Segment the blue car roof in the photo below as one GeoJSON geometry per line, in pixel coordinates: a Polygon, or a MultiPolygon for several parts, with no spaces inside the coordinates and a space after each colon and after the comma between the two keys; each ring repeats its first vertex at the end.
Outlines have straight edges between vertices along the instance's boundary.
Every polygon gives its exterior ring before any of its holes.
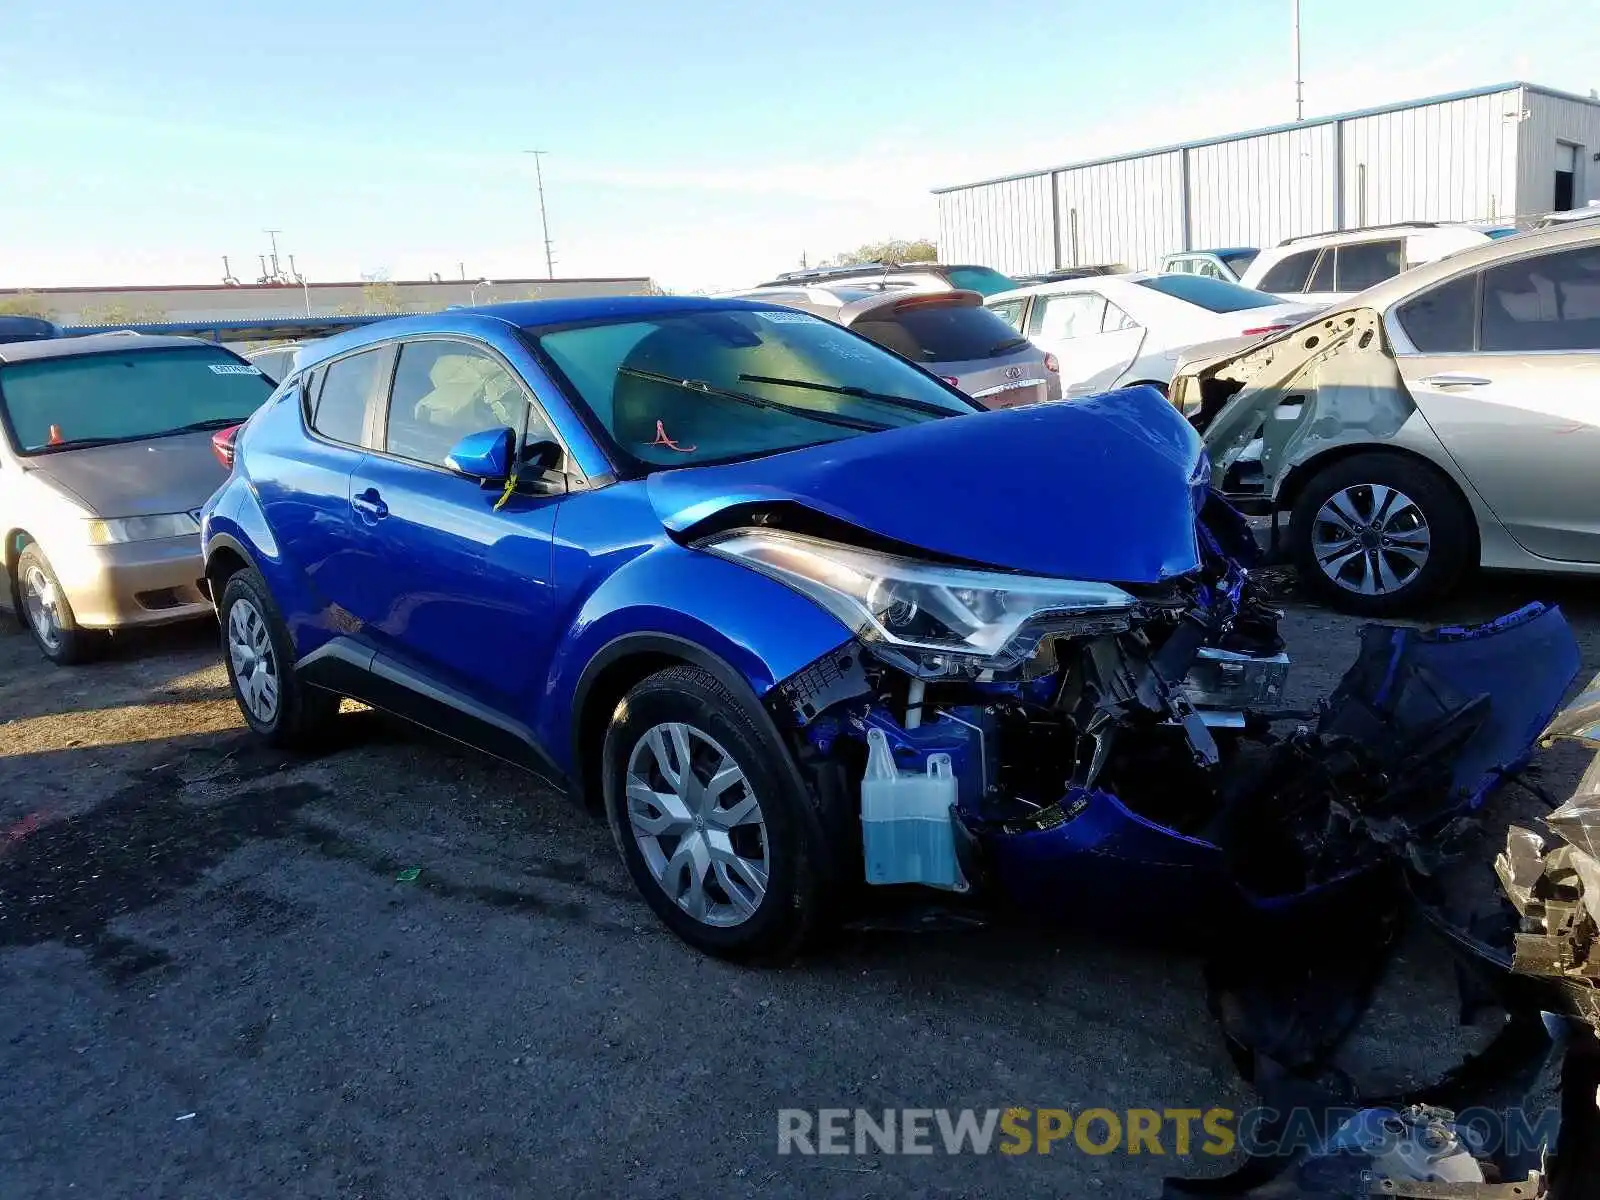
{"type": "Polygon", "coordinates": [[[768,302],[723,298],[659,296],[609,296],[538,300],[448,309],[442,312],[392,318],[328,337],[302,358],[302,366],[396,336],[432,333],[483,333],[487,321],[506,327],[538,328],[599,319],[623,321],[655,316],[736,309],[763,310],[780,307],[768,302]]]}

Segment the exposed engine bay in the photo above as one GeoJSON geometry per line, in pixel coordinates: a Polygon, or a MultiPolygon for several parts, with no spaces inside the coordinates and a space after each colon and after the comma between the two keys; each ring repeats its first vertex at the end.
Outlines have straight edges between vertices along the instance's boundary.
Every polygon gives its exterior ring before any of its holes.
{"type": "Polygon", "coordinates": [[[1039,637],[1032,653],[1003,678],[921,677],[864,641],[844,647],[779,686],[771,701],[822,788],[849,796],[867,770],[869,735],[879,732],[903,775],[922,775],[933,757],[948,755],[956,799],[952,824],[965,880],[1025,906],[1058,903],[1064,884],[1116,898],[1123,914],[1162,913],[1175,904],[1202,919],[1239,904],[1276,904],[1345,880],[1394,856],[1425,859],[1498,777],[1526,758],[1534,736],[1553,712],[1577,666],[1576,649],[1560,612],[1535,605],[1485,627],[1433,632],[1370,626],[1362,653],[1333,695],[1309,712],[1281,708],[1289,662],[1273,608],[1244,566],[1255,546],[1240,517],[1213,495],[1201,518],[1202,570],[1155,587],[1131,588],[1139,603],[1129,612],[1079,617],[1073,629],[1039,637]]]}

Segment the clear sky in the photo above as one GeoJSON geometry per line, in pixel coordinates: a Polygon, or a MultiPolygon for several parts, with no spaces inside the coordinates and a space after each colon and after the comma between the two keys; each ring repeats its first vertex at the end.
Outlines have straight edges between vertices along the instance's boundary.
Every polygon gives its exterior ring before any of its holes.
{"type": "MultiPolygon", "coordinates": [[[[270,226],[312,280],[443,275],[542,276],[544,265],[529,148],[542,148],[557,275],[650,274],[675,290],[730,287],[873,240],[936,234],[935,186],[1293,119],[1290,0],[807,0],[793,5],[731,0],[316,0],[0,0],[0,287],[216,281],[224,253],[250,282],[270,226]]],[[[1600,0],[1303,0],[1304,77],[1308,116],[1520,78],[1583,94],[1600,85],[1600,0]]]]}

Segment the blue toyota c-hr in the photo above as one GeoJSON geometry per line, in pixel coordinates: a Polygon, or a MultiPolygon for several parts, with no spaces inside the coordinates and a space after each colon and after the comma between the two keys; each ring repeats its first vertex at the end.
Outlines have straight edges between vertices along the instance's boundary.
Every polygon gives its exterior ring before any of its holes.
{"type": "Polygon", "coordinates": [[[1288,658],[1247,576],[1248,531],[1212,493],[1197,435],[1154,390],[988,412],[933,375],[846,329],[788,308],[731,300],[641,297],[534,302],[395,319],[320,342],[237,435],[232,473],[203,511],[203,541],[229,676],[248,726],[280,746],[303,745],[335,718],[339,697],[354,697],[538,772],[605,814],[630,874],[661,919],[692,944],[727,957],[784,956],[866,882],[918,883],[960,893],[1071,880],[1112,890],[1129,860],[1148,864],[1125,901],[1160,904],[1225,879],[1220,848],[1196,834],[1212,769],[1247,722],[1234,708],[1277,699],[1288,658]],[[864,849],[863,777],[954,789],[955,809],[933,808],[864,849]],[[894,767],[867,767],[880,744],[894,767]]]}

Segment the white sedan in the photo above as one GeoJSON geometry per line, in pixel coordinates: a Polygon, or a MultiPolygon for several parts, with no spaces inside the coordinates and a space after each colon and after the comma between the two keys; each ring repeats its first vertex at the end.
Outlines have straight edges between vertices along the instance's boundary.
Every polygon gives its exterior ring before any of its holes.
{"type": "Polygon", "coordinates": [[[1181,354],[1196,345],[1238,338],[1258,338],[1281,332],[1321,311],[1322,306],[1281,302],[1277,297],[1217,279],[1183,274],[1132,273],[1048,283],[989,296],[985,304],[1058,361],[1063,395],[1068,398],[1147,382],[1166,392],[1181,354]]]}

